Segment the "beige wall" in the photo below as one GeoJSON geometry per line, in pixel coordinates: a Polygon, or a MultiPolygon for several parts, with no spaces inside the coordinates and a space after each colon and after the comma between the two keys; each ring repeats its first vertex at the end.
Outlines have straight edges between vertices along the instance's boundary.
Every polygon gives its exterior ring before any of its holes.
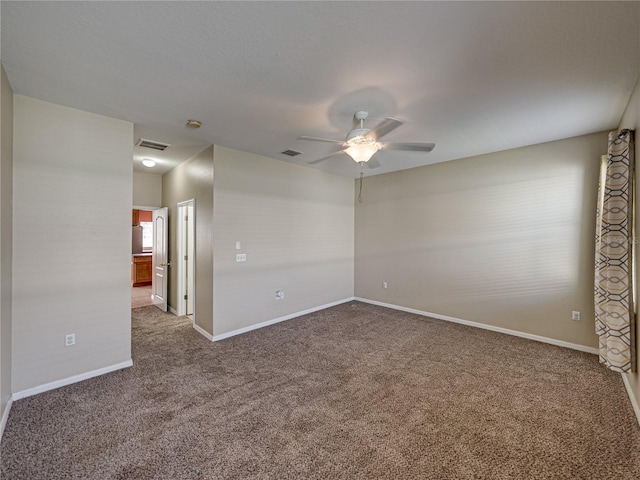
{"type": "Polygon", "coordinates": [[[120,365],[131,360],[130,267],[132,184],[133,127],[131,123],[73,109],[15,94],[14,108],[13,327],[13,370],[12,387],[14,393],[120,365]],[[65,348],[65,334],[76,333],[76,346],[65,348]]]}
{"type": "Polygon", "coordinates": [[[175,309],[177,304],[177,253],[176,230],[177,203],[195,198],[195,264],[195,323],[210,334],[213,330],[213,246],[212,242],[213,226],[213,147],[211,146],[174,168],[162,177],[162,205],[169,208],[169,261],[173,264],[169,271],[168,295],[169,305],[175,309]]]}
{"type": "Polygon", "coordinates": [[[12,203],[13,175],[12,171],[13,155],[13,93],[3,67],[0,67],[1,82],[0,93],[0,235],[0,438],[2,434],[2,428],[1,421],[6,417],[8,405],[11,395],[11,379],[12,351],[11,346],[12,326],[12,203]]]}
{"type": "MultiPolygon", "coordinates": [[[[638,146],[638,140],[640,136],[640,78],[620,122],[620,130],[625,128],[635,130],[635,148],[636,170],[636,204],[640,206],[640,167],[638,151],[640,150],[638,146]]],[[[632,398],[636,406],[640,406],[640,376],[637,368],[636,371],[626,376],[631,392],[632,398]]],[[[636,355],[640,352],[640,322],[636,321],[636,355]]],[[[635,237],[640,239],[640,220],[637,219],[635,237]]],[[[640,282],[636,282],[636,299],[640,299],[640,282]]],[[[636,262],[636,279],[640,279],[640,271],[636,262]]],[[[636,357],[637,366],[640,367],[640,358],[636,357]]],[[[640,411],[636,411],[639,420],[640,422],[640,411]]],[[[636,312],[639,312],[638,307],[636,304],[636,312]]]]}
{"type": "Polygon", "coordinates": [[[355,290],[358,297],[536,335],[589,347],[595,347],[593,293],[593,238],[599,159],[606,150],[606,132],[365,178],[363,204],[356,203],[355,248],[355,290]],[[571,310],[582,311],[582,322],[571,321],[571,310]],[[382,289],[382,282],[388,282],[388,289],[382,289]]]}
{"type": "Polygon", "coordinates": [[[133,205],[139,207],[162,207],[162,175],[133,171],[133,205]]]}
{"type": "Polygon", "coordinates": [[[220,335],[348,298],[353,297],[353,180],[272,159],[222,147],[214,146],[215,177],[214,182],[214,242],[215,254],[214,277],[214,335],[220,335]],[[247,262],[236,263],[236,253],[247,253],[247,262]],[[275,300],[276,290],[285,291],[285,300],[275,300]],[[235,241],[241,242],[241,250],[235,250],[235,241]]]}

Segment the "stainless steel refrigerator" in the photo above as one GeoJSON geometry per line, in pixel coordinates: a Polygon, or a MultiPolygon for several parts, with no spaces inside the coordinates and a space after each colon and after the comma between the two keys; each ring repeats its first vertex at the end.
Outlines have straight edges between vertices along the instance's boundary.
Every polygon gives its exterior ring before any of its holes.
{"type": "Polygon", "coordinates": [[[132,254],[142,253],[142,226],[132,226],[132,254]]]}

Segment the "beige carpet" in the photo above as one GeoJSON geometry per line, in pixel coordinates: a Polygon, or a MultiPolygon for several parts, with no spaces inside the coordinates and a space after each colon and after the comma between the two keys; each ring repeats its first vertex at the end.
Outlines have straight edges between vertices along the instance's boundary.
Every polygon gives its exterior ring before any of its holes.
{"type": "Polygon", "coordinates": [[[619,375],[600,367],[595,356],[509,336],[353,302],[212,344],[193,330],[188,322],[147,306],[133,310],[133,345],[134,367],[15,402],[1,446],[2,479],[462,479],[640,479],[640,431],[619,375]]]}

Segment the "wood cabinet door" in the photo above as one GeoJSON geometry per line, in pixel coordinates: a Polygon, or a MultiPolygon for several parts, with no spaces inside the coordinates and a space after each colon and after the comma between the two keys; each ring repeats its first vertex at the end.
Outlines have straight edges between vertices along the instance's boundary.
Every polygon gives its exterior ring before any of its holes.
{"type": "Polygon", "coordinates": [[[138,286],[151,285],[153,276],[152,260],[150,255],[144,257],[133,257],[132,267],[132,282],[133,286],[138,286]]]}

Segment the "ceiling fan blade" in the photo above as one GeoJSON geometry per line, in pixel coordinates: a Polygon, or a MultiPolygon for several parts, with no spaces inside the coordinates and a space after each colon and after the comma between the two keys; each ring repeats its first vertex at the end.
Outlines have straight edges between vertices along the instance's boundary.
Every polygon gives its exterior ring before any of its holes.
{"type": "Polygon", "coordinates": [[[329,139],[319,137],[307,136],[300,136],[296,138],[299,140],[325,142],[338,144],[342,145],[345,143],[343,140],[339,140],[329,139]]]}
{"type": "Polygon", "coordinates": [[[380,167],[381,165],[378,159],[375,156],[369,160],[366,164],[368,168],[373,169],[380,167]]]}
{"type": "Polygon", "coordinates": [[[319,163],[332,158],[333,157],[343,154],[345,151],[346,150],[341,150],[339,151],[334,153],[328,156],[318,159],[308,162],[306,163],[310,165],[311,165],[319,163]]]}
{"type": "Polygon", "coordinates": [[[384,143],[381,149],[388,150],[414,151],[417,152],[428,152],[432,151],[435,147],[435,143],[384,143]]]}
{"type": "Polygon", "coordinates": [[[397,128],[403,124],[403,122],[391,117],[387,117],[379,124],[366,135],[365,138],[371,138],[376,141],[385,135],[397,128]]]}

